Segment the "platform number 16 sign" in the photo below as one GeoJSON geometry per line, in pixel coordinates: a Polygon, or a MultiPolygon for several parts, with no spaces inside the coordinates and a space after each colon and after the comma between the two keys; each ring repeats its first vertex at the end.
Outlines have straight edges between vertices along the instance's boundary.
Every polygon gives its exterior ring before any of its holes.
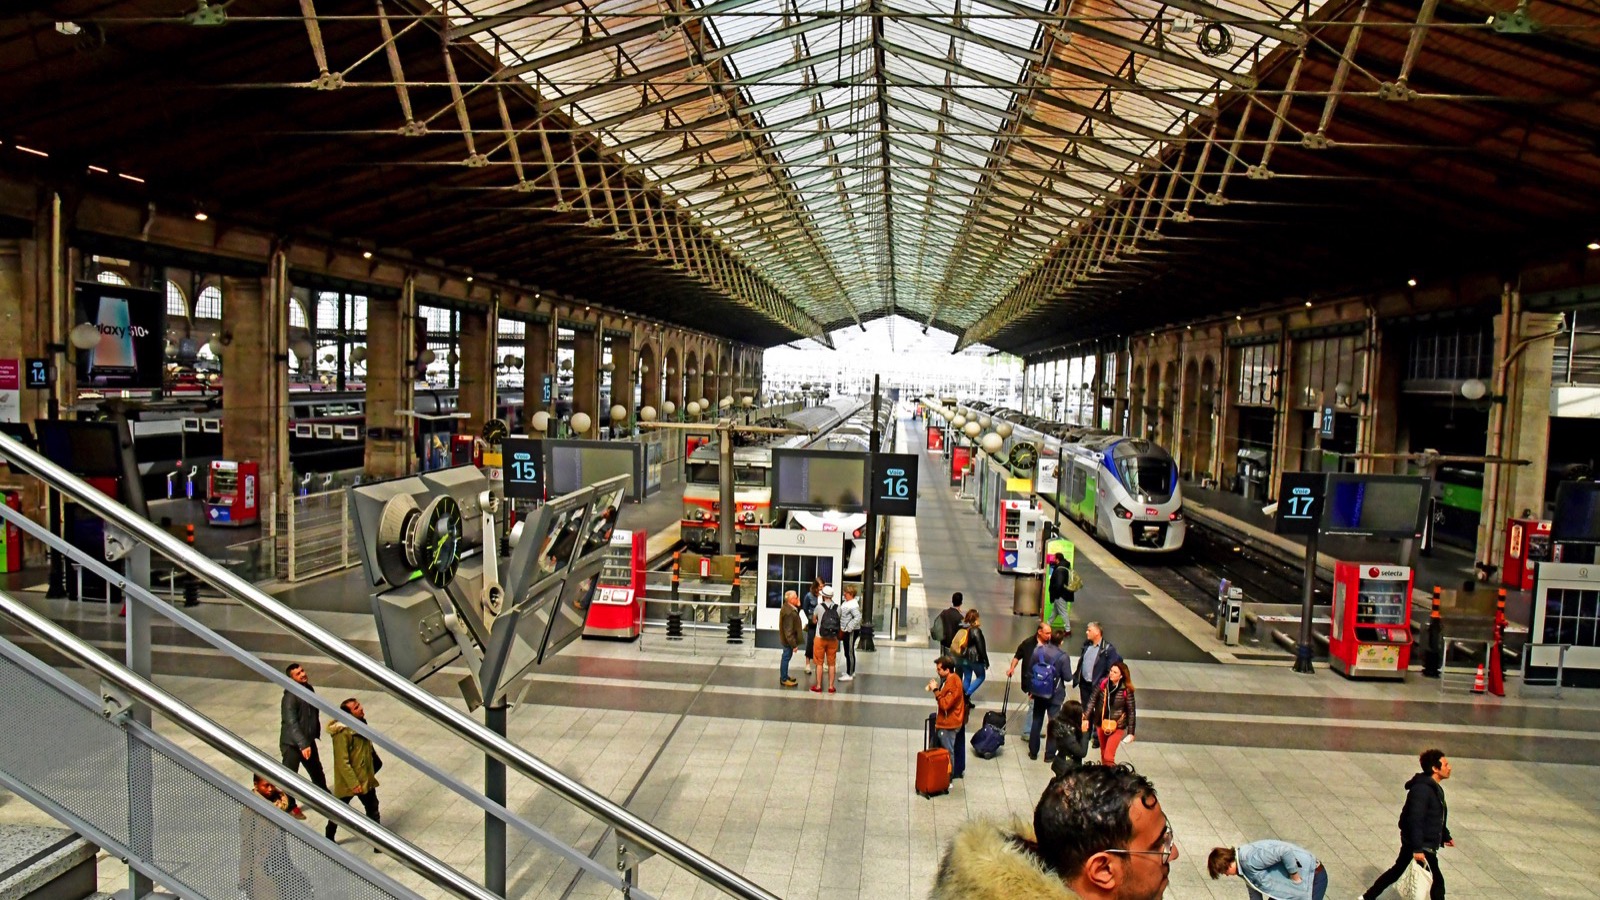
{"type": "Polygon", "coordinates": [[[917,477],[919,458],[916,454],[881,454],[873,454],[873,512],[878,515],[903,516],[912,516],[916,515],[917,477]]]}
{"type": "Polygon", "coordinates": [[[1322,473],[1298,473],[1284,473],[1280,486],[1274,530],[1277,534],[1298,535],[1309,535],[1317,530],[1321,517],[1326,484],[1326,475],[1322,473]]]}

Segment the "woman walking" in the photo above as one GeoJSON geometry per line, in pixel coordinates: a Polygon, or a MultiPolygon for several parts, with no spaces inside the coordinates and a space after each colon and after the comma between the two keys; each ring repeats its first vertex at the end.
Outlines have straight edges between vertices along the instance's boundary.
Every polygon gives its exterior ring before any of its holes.
{"type": "Polygon", "coordinates": [[[977,609],[967,611],[964,617],[963,628],[967,634],[962,652],[961,671],[964,690],[969,706],[976,689],[984,683],[990,663],[987,653],[986,640],[981,627],[981,618],[977,609]]]}
{"type": "Polygon", "coordinates": [[[1107,680],[1095,690],[1082,722],[1084,730],[1093,728],[1100,738],[1101,760],[1104,765],[1115,765],[1117,747],[1125,741],[1131,742],[1135,739],[1136,717],[1135,690],[1127,664],[1120,660],[1113,664],[1107,675],[1107,680]]]}

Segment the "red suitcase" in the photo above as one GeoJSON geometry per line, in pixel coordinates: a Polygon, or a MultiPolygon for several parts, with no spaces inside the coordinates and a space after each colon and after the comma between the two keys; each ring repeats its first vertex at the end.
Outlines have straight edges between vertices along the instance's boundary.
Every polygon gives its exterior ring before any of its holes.
{"type": "Polygon", "coordinates": [[[942,747],[931,749],[935,744],[934,715],[930,715],[926,723],[924,737],[925,749],[918,753],[916,763],[916,790],[919,795],[930,798],[937,795],[948,793],[950,788],[951,761],[949,751],[942,747]]]}

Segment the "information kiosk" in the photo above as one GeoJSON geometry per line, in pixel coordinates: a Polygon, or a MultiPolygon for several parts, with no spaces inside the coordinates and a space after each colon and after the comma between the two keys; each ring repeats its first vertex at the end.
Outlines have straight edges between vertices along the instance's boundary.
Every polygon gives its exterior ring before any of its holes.
{"type": "Polygon", "coordinates": [[[630,640],[638,638],[643,628],[644,612],[646,531],[627,531],[618,529],[614,532],[599,575],[595,595],[589,607],[583,632],[583,638],[615,638],[630,640]]]}
{"type": "Polygon", "coordinates": [[[206,501],[206,522],[213,526],[238,527],[256,524],[259,520],[259,465],[254,461],[213,460],[209,468],[206,501]]]}

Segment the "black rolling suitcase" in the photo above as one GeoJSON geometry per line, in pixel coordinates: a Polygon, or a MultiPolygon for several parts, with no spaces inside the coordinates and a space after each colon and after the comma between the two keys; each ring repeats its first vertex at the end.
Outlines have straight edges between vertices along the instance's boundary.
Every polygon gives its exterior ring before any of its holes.
{"type": "Polygon", "coordinates": [[[983,759],[993,759],[1005,742],[1005,729],[1007,718],[1006,708],[1009,701],[1009,680],[1006,686],[1001,710],[984,713],[982,728],[971,738],[971,745],[976,756],[983,759]]]}

